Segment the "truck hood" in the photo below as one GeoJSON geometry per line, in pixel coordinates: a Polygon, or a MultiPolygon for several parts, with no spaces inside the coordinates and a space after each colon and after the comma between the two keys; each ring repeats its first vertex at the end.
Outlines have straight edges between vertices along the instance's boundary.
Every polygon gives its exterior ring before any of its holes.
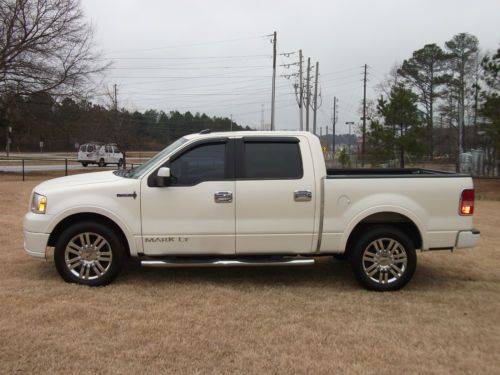
{"type": "Polygon", "coordinates": [[[49,180],[42,183],[38,185],[35,189],[38,192],[42,193],[45,191],[62,187],[66,188],[71,187],[90,184],[92,185],[104,183],[108,183],[114,181],[123,180],[123,177],[116,176],[112,171],[104,171],[102,172],[86,173],[75,175],[62,177],[49,180]]]}

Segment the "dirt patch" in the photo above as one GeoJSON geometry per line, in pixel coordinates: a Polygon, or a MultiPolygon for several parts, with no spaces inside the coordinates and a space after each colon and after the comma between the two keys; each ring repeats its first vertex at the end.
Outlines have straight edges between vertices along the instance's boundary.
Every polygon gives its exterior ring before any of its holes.
{"type": "Polygon", "coordinates": [[[0,199],[2,206],[0,227],[0,373],[186,373],[467,373],[498,374],[500,338],[499,312],[500,306],[500,202],[478,201],[475,223],[482,233],[481,246],[471,251],[420,253],[415,277],[404,290],[394,293],[377,293],[365,291],[358,286],[346,263],[322,258],[316,266],[299,268],[199,269],[157,270],[140,268],[135,262],[130,262],[114,284],[95,289],[63,283],[52,263],[30,259],[22,249],[22,216],[27,209],[30,190],[41,180],[31,180],[24,183],[0,175],[0,199]]]}

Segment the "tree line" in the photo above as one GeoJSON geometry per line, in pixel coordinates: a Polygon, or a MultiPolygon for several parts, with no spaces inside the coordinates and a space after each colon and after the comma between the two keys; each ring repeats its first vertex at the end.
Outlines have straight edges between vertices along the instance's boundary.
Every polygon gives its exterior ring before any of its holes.
{"type": "Polygon", "coordinates": [[[405,166],[405,160],[425,157],[429,160],[439,157],[450,157],[458,162],[460,153],[480,148],[485,152],[486,166],[492,173],[498,167],[500,148],[500,82],[499,78],[500,62],[500,48],[494,53],[481,53],[477,37],[467,33],[461,33],[454,36],[441,47],[436,44],[428,44],[417,50],[400,65],[394,68],[385,81],[378,85],[382,95],[369,106],[368,153],[376,160],[398,159],[401,167],[405,166]]]}
{"type": "Polygon", "coordinates": [[[117,143],[123,150],[157,150],[186,134],[198,132],[208,128],[215,131],[244,130],[244,128],[227,118],[221,117],[210,117],[205,114],[173,111],[166,113],[162,111],[150,110],[143,112],[122,109],[118,110],[84,100],[77,101],[71,98],[65,98],[59,102],[47,93],[39,93],[22,97],[18,97],[11,102],[9,109],[9,125],[13,128],[12,139],[12,150],[21,151],[38,151],[42,141],[44,151],[72,151],[80,144],[90,141],[97,141],[111,143],[117,143]]]}

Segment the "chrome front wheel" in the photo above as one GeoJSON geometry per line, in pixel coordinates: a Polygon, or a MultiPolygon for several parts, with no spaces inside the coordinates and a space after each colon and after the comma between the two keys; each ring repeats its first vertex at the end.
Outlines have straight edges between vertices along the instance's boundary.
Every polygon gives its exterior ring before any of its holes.
{"type": "Polygon", "coordinates": [[[111,227],[99,222],[85,222],[76,223],[64,230],[57,240],[54,253],[54,259],[56,267],[59,273],[65,281],[94,286],[106,285],[112,281],[118,274],[122,267],[125,256],[125,250],[123,244],[115,230],[111,227]]]}
{"type": "Polygon", "coordinates": [[[104,237],[99,234],[91,232],[84,232],[73,237],[68,243],[65,249],[64,257],[66,266],[75,277],[84,280],[94,280],[104,276],[111,266],[113,257],[110,244],[104,237]]]}

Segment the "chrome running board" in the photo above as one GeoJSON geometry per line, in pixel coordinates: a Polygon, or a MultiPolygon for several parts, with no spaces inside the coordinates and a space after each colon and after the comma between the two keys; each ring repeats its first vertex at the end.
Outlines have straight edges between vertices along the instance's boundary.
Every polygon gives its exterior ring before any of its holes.
{"type": "Polygon", "coordinates": [[[147,259],[141,260],[141,266],[157,268],[169,268],[192,267],[223,267],[227,266],[234,267],[259,266],[303,266],[312,265],[315,263],[314,259],[298,258],[287,258],[253,259],[249,258],[235,259],[213,258],[214,259],[195,259],[191,258],[187,259],[178,258],[172,259],[147,259]]]}

